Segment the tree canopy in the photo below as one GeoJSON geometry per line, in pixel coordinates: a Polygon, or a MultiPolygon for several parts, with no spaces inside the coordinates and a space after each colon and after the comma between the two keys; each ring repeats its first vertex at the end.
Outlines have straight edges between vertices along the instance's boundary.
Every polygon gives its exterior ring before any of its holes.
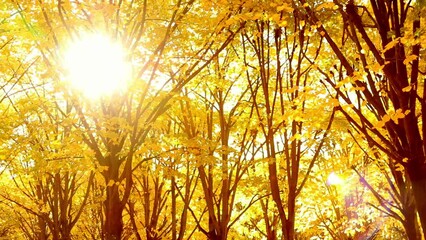
{"type": "Polygon", "coordinates": [[[111,0],[107,1],[71,0],[46,0],[28,1],[0,0],[0,162],[0,239],[150,239],[210,239],[214,240],[237,239],[424,239],[426,235],[426,128],[425,76],[426,6],[423,1],[369,0],[330,1],[192,0],[111,0]]]}

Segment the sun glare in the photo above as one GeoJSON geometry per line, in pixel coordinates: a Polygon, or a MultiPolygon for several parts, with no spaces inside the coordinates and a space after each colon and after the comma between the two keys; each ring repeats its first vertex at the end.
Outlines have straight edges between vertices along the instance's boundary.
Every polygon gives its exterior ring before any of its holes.
{"type": "Polygon", "coordinates": [[[327,179],[327,184],[330,185],[339,185],[343,184],[343,182],[342,178],[338,176],[338,175],[333,172],[331,173],[330,173],[327,179]]]}
{"type": "Polygon", "coordinates": [[[114,42],[108,37],[98,34],[92,34],[84,37],[70,45],[64,56],[64,64],[67,71],[67,80],[72,87],[81,92],[87,97],[92,99],[122,91],[126,89],[130,74],[130,65],[125,59],[126,55],[122,46],[118,43],[114,42]]]}

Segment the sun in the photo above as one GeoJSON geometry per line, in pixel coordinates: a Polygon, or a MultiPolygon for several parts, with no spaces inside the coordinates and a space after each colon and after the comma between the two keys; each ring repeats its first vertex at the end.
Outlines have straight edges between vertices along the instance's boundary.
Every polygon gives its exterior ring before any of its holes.
{"type": "Polygon", "coordinates": [[[130,64],[126,59],[126,53],[122,45],[117,42],[112,41],[109,37],[99,34],[87,34],[87,35],[70,44],[64,55],[64,66],[66,70],[66,80],[74,89],[79,91],[89,98],[93,99],[114,94],[125,90],[130,76],[130,64]]]}

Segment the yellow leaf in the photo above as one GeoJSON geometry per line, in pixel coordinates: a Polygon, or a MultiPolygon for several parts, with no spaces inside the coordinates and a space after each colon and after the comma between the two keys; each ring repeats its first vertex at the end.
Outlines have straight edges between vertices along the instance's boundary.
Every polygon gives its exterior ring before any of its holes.
{"type": "Polygon", "coordinates": [[[298,133],[294,135],[290,138],[290,141],[299,140],[300,140],[302,136],[300,136],[302,135],[298,133]]]}
{"type": "Polygon", "coordinates": [[[379,129],[383,127],[384,127],[385,123],[383,121],[379,121],[375,124],[374,128],[377,129],[379,129]]]}
{"type": "Polygon", "coordinates": [[[366,67],[370,69],[374,72],[378,72],[381,71],[384,67],[384,65],[380,65],[379,63],[375,62],[371,65],[369,65],[366,67]]]}
{"type": "Polygon", "coordinates": [[[409,55],[411,56],[407,56],[405,60],[402,62],[406,65],[409,64],[413,61],[418,59],[418,56],[416,55],[409,55]]]}
{"type": "Polygon", "coordinates": [[[330,100],[333,106],[338,107],[336,106],[340,106],[340,103],[338,99],[333,98],[333,99],[330,100]]]}
{"type": "Polygon", "coordinates": [[[389,121],[391,119],[389,115],[385,115],[384,117],[383,115],[382,121],[385,123],[389,121]]]}
{"type": "Polygon", "coordinates": [[[114,180],[110,180],[107,185],[109,187],[113,186],[115,183],[115,181],[114,180]]]}
{"type": "Polygon", "coordinates": [[[257,13],[253,15],[252,20],[258,20],[262,18],[263,16],[263,14],[261,13],[257,13]]]}
{"type": "Polygon", "coordinates": [[[398,163],[395,165],[395,170],[398,171],[402,172],[404,170],[404,166],[402,164],[398,163]]]}
{"type": "Polygon", "coordinates": [[[278,14],[274,14],[271,16],[271,20],[274,22],[278,23],[282,20],[280,20],[281,18],[281,14],[276,13],[278,14]]]}
{"type": "Polygon", "coordinates": [[[316,7],[316,10],[327,9],[327,8],[331,9],[334,8],[335,4],[332,2],[327,2],[323,3],[316,7]]]}
{"type": "Polygon", "coordinates": [[[225,23],[227,27],[228,26],[233,24],[237,21],[236,20],[235,18],[231,18],[227,20],[226,21],[225,23]]]}
{"type": "Polygon", "coordinates": [[[398,44],[400,39],[398,38],[395,39],[387,44],[383,50],[383,53],[393,48],[398,44]]]}
{"type": "Polygon", "coordinates": [[[401,119],[405,117],[405,113],[402,112],[402,109],[397,109],[396,112],[392,113],[389,113],[390,118],[397,124],[398,124],[398,120],[401,119]]]}
{"type": "Polygon", "coordinates": [[[281,21],[279,24],[280,27],[286,27],[288,23],[288,22],[284,20],[285,21],[281,21]]]}
{"type": "Polygon", "coordinates": [[[286,93],[293,93],[299,89],[299,86],[295,86],[291,88],[285,90],[286,93]]]}
{"type": "Polygon", "coordinates": [[[407,92],[411,91],[412,87],[411,85],[408,86],[403,88],[402,90],[403,92],[407,92]]]}
{"type": "Polygon", "coordinates": [[[293,12],[293,8],[289,6],[289,5],[285,3],[285,4],[282,5],[277,7],[277,10],[278,12],[283,11],[290,13],[293,12]]]}

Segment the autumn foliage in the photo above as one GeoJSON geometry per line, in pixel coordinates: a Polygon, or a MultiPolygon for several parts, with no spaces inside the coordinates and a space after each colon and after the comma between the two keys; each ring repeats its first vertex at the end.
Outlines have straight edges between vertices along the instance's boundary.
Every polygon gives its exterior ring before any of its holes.
{"type": "MultiPolygon", "coordinates": [[[[210,239],[214,240],[237,239],[424,239],[426,230],[426,126],[425,50],[425,1],[385,0],[313,1],[207,0],[120,0],[100,1],[72,0],[30,1],[0,0],[0,239],[150,239],[210,239]],[[93,35],[107,39],[123,50],[123,55],[102,55],[104,50],[97,52],[103,59],[92,58],[75,68],[69,68],[67,55],[71,46],[93,35]],[[121,86],[99,94],[94,92],[110,86],[109,78],[118,79],[121,86]],[[82,84],[97,80],[85,89],[76,85],[71,75],[84,80],[82,84]],[[109,64],[114,58],[120,58],[124,62],[109,64]],[[124,77],[117,73],[124,69],[129,72],[124,77]]],[[[102,45],[99,37],[91,49],[102,45]]]]}

